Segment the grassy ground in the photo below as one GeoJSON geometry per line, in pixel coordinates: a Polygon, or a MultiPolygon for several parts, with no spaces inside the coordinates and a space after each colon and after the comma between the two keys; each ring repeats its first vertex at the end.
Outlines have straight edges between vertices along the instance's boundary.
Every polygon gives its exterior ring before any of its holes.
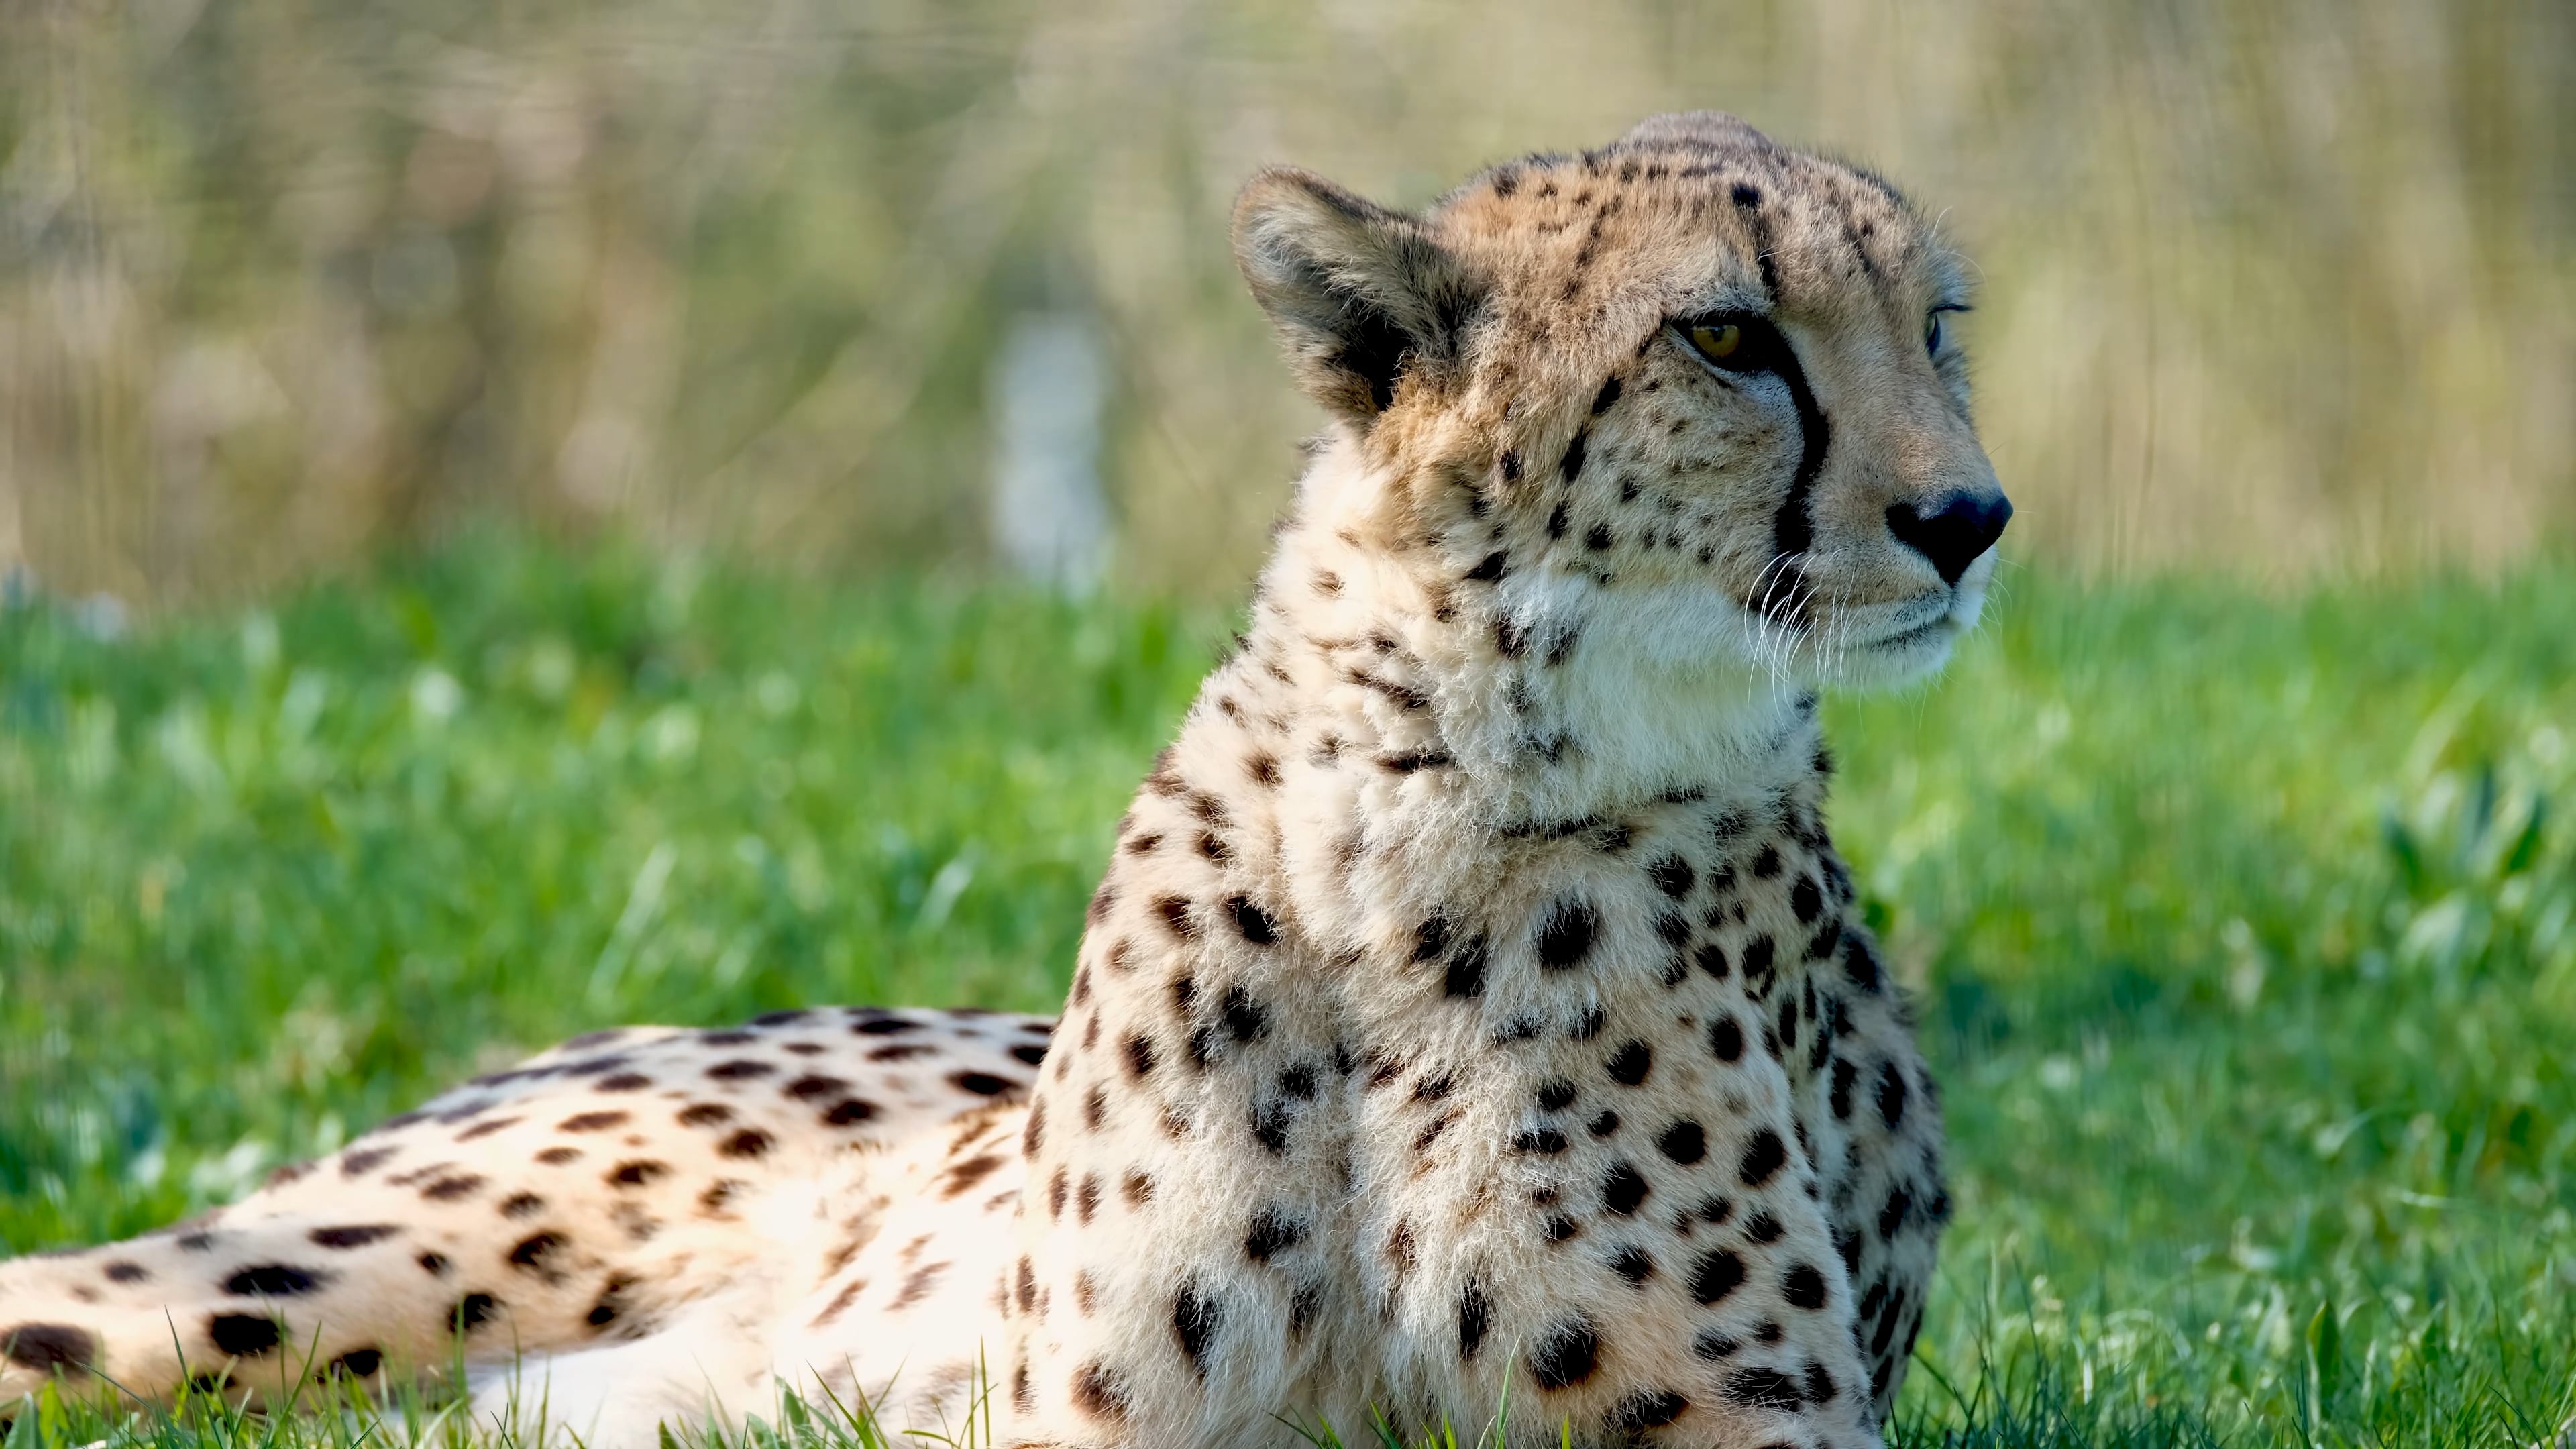
{"type": "MultiPolygon", "coordinates": [[[[2024,575],[1940,686],[1835,706],[1840,839],[1922,1005],[1956,1140],[1958,1218],[1898,1436],[1908,1444],[2498,1445],[2533,1438],[2568,1410],[2576,1353],[2576,744],[2576,567],[2480,585],[2438,582],[2274,600],[2183,582],[2085,590],[2024,575]]],[[[1007,593],[810,584],[552,552],[489,537],[255,612],[103,641],[50,609],[0,610],[0,1254],[136,1232],[242,1190],[274,1162],[326,1149],[448,1079],[581,1029],[628,1019],[710,1023],[789,1003],[880,999],[1052,1008],[1112,821],[1228,621],[1154,606],[1073,607],[1007,593]]],[[[78,1413],[20,1427],[39,1442],[83,1443],[106,1427],[78,1413]]],[[[145,1429],[175,1446],[278,1429],[145,1429]]],[[[288,1438],[346,1435],[338,1420],[309,1420],[288,1438]]]]}

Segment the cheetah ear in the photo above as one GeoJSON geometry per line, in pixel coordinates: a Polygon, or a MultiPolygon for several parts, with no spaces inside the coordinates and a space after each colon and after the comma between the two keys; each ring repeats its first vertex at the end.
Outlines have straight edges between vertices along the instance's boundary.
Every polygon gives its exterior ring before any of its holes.
{"type": "Polygon", "coordinates": [[[1247,184],[1235,205],[1232,233],[1236,259],[1253,295],[1279,332],[1301,385],[1316,401],[1365,430],[1394,400],[1405,376],[1445,387],[1451,380],[1482,293],[1459,260],[1436,243],[1418,219],[1376,205],[1309,172],[1285,167],[1264,169],[1247,184]]]}

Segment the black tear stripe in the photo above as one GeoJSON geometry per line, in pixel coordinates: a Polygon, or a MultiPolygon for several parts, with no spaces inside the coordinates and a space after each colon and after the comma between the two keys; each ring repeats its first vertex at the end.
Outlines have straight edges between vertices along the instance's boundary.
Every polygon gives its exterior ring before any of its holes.
{"type": "MultiPolygon", "coordinates": [[[[1819,476],[1830,445],[1830,423],[1816,403],[1793,345],[1784,333],[1777,374],[1789,389],[1801,429],[1801,454],[1792,482],[1773,519],[1774,563],[1766,566],[1760,585],[1778,567],[1781,581],[1789,586],[1788,621],[1803,627],[1805,612],[1799,601],[1803,582],[1797,559],[1812,547],[1813,527],[1809,504],[1815,480],[1819,476]]],[[[1775,309],[1781,296],[1769,222],[1759,208],[1760,194],[1749,187],[1737,186],[1732,197],[1747,228],[1765,288],[1775,309]]],[[[1747,604],[1760,614],[1773,589],[1759,586],[1747,604]]]]}

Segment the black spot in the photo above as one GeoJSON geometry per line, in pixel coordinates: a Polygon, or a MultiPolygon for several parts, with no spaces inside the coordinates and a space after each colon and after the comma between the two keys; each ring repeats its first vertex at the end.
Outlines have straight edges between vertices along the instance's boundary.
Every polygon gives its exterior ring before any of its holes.
{"type": "Polygon", "coordinates": [[[1767,994],[1773,973],[1776,946],[1768,935],[1757,934],[1748,938],[1741,949],[1741,961],[1745,982],[1758,998],[1767,994]]]}
{"type": "Polygon", "coordinates": [[[1541,1390],[1558,1391],[1584,1383],[1595,1371],[1599,1348],[1598,1333],[1588,1319],[1574,1318],[1551,1327],[1529,1353],[1528,1366],[1541,1390]]]}
{"type": "Polygon", "coordinates": [[[1856,987],[1866,993],[1877,994],[1881,988],[1881,968],[1873,951],[1862,937],[1855,935],[1845,937],[1843,952],[1845,971],[1856,987]]]}
{"type": "MultiPolygon", "coordinates": [[[[350,1250],[366,1246],[397,1234],[402,1230],[398,1226],[387,1224],[366,1224],[320,1227],[307,1233],[307,1240],[318,1246],[335,1250],[350,1250]]],[[[132,1281],[120,1276],[112,1266],[109,1276],[120,1281],[132,1281]]],[[[138,1268],[137,1277],[143,1276],[138,1268]]]]}
{"type": "Polygon", "coordinates": [[[1769,1212],[1758,1212],[1746,1222],[1745,1233],[1748,1240],[1756,1244],[1769,1244],[1779,1239],[1784,1231],[1783,1225],[1769,1212]]]}
{"type": "Polygon", "coordinates": [[[867,1121],[875,1115],[876,1109],[874,1104],[863,1099],[852,1098],[837,1103],[825,1113],[823,1119],[828,1125],[845,1126],[867,1121]]]}
{"type": "Polygon", "coordinates": [[[1903,1224],[1912,1206],[1912,1200],[1904,1185],[1898,1184],[1892,1188],[1882,1207],[1877,1220],[1880,1237],[1892,1237],[1903,1224]]]}
{"type": "Polygon", "coordinates": [[[919,1022],[893,1017],[873,1017],[856,1022],[851,1029],[854,1034],[867,1035],[893,1035],[919,1030],[919,1022]]]}
{"type": "Polygon", "coordinates": [[[1571,1082],[1557,1080],[1542,1084],[1538,1090],[1536,1100],[1541,1109],[1547,1111],[1559,1111],[1571,1105],[1577,1098],[1577,1090],[1571,1082]]]}
{"type": "Polygon", "coordinates": [[[1640,1391],[1621,1401],[1612,1414],[1612,1422],[1624,1433],[1635,1434],[1670,1424],[1689,1408],[1689,1400],[1680,1394],[1669,1390],[1640,1391]]]}
{"type": "Polygon", "coordinates": [[[1587,1041],[1596,1038],[1606,1025],[1606,1013],[1602,1007],[1596,1004],[1587,1009],[1570,1030],[1568,1034],[1572,1040],[1587,1041]]]}
{"type": "Polygon", "coordinates": [[[1811,1311],[1822,1309],[1827,1299],[1827,1286],[1820,1271],[1812,1265],[1798,1263],[1785,1274],[1783,1281],[1784,1296],[1792,1306],[1811,1311]]]}
{"type": "Polygon", "coordinates": [[[468,1196],[481,1188],[485,1180],[480,1176],[471,1173],[439,1178],[421,1189],[419,1194],[423,1199],[433,1201],[451,1201],[468,1196]]]}
{"type": "Polygon", "coordinates": [[[237,1270],[223,1282],[221,1291],[234,1296],[291,1297],[309,1293],[325,1285],[333,1275],[286,1264],[248,1265],[237,1270]]]}
{"type": "Polygon", "coordinates": [[[1632,1245],[1619,1249],[1606,1264],[1610,1269],[1635,1287],[1640,1287],[1654,1275],[1656,1266],[1651,1255],[1641,1248],[1632,1245]]]}
{"type": "Polygon", "coordinates": [[[1792,909],[1801,925],[1813,924],[1822,909],[1822,900],[1820,887],[1813,876],[1802,876],[1792,888],[1791,899],[1792,909]]]}
{"type": "Polygon", "coordinates": [[[586,1323],[595,1328],[604,1327],[616,1321],[626,1310],[625,1292],[636,1280],[622,1274],[612,1274],[586,1315],[586,1323]]]}
{"type": "Polygon", "coordinates": [[[1130,1033],[1122,1042],[1122,1048],[1130,1075],[1140,1079],[1150,1076],[1156,1065],[1156,1049],[1151,1039],[1141,1034],[1130,1033]]]}
{"type": "Polygon", "coordinates": [[[547,1259],[566,1244],[562,1234],[551,1231],[541,1231],[522,1240],[512,1248],[507,1257],[511,1265],[519,1270],[550,1278],[556,1275],[547,1266],[547,1259]]]}
{"type": "Polygon", "coordinates": [[[1473,1360],[1490,1330],[1491,1307],[1480,1285],[1471,1278],[1462,1289],[1457,1312],[1459,1355],[1461,1362],[1473,1360]]]}
{"type": "Polygon", "coordinates": [[[1722,946],[1713,940],[1699,945],[1694,954],[1694,960],[1699,969],[1713,980],[1725,980],[1730,970],[1730,964],[1722,946]]]}
{"type": "Polygon", "coordinates": [[[1229,987],[1223,997],[1222,1014],[1227,1029],[1238,1043],[1249,1043],[1259,1038],[1267,1029],[1267,1011],[1240,987],[1229,987]]]}
{"type": "Polygon", "coordinates": [[[1522,467],[1520,456],[1516,450],[1505,450],[1498,459],[1498,467],[1505,483],[1517,481],[1521,475],[1522,467]]]}
{"type": "Polygon", "coordinates": [[[1832,1066],[1829,1099],[1830,1109],[1837,1120],[1848,1120],[1851,1109],[1851,1094],[1856,1083],[1857,1069],[1848,1059],[1836,1057],[1832,1066]]]}
{"type": "Polygon", "coordinates": [[[1608,1211],[1623,1215],[1633,1215],[1649,1194],[1649,1185],[1642,1175],[1628,1162],[1614,1163],[1604,1175],[1601,1186],[1603,1205],[1608,1211]]]}
{"type": "Polygon", "coordinates": [[[1274,1155],[1284,1155],[1288,1145],[1290,1113],[1285,1102],[1274,1100],[1254,1105],[1251,1125],[1254,1137],[1265,1149],[1274,1155]]]}
{"type": "Polygon", "coordinates": [[[1507,555],[1499,550],[1489,554],[1462,577],[1467,581],[1492,582],[1503,578],[1507,567],[1507,555]]]}
{"type": "Polygon", "coordinates": [[[1557,1155],[1567,1150],[1567,1140],[1561,1132],[1551,1128],[1522,1130],[1513,1140],[1513,1147],[1516,1152],[1544,1155],[1557,1155]]]}
{"type": "Polygon", "coordinates": [[[1480,997],[1484,993],[1489,954],[1486,938],[1480,934],[1474,938],[1449,961],[1444,976],[1443,993],[1450,998],[1465,999],[1480,997]]]}
{"type": "MultiPolygon", "coordinates": [[[[0,1347],[11,1362],[42,1372],[88,1369],[96,1359],[97,1343],[86,1330],[71,1325],[27,1323],[0,1331],[0,1347]]],[[[273,1324],[269,1341],[273,1345],[276,1340],[273,1324]]]]}
{"type": "Polygon", "coordinates": [[[1418,963],[1430,960],[1445,951],[1449,936],[1450,923],[1446,915],[1435,915],[1422,920],[1415,929],[1416,940],[1412,951],[1411,960],[1418,963]]]}
{"type": "Polygon", "coordinates": [[[1832,1402],[1838,1394],[1838,1387],[1829,1372],[1817,1361],[1810,1359],[1805,1364],[1801,1375],[1803,1396],[1809,1404],[1820,1405],[1832,1402]]]}
{"type": "Polygon", "coordinates": [[[1605,1064],[1605,1070],[1616,1081],[1625,1086],[1634,1087],[1642,1085],[1650,1074],[1653,1062],[1651,1049],[1641,1040],[1631,1040],[1622,1046],[1605,1064]]]}
{"type": "Polygon", "coordinates": [[[1615,1133],[1621,1125],[1621,1120],[1615,1112],[1603,1111],[1587,1125],[1587,1130],[1591,1136],[1597,1139],[1606,1138],[1615,1133]]]}
{"type": "Polygon", "coordinates": [[[1740,1025],[1730,1016],[1720,1016],[1711,1021],[1706,1035],[1713,1055],[1721,1062],[1735,1062],[1741,1058],[1744,1047],[1744,1039],[1740,1025]]]}
{"type": "Polygon", "coordinates": [[[1781,855],[1775,845],[1765,844],[1750,865],[1750,873],[1758,879],[1768,879],[1778,875],[1782,867],[1781,855]]]}
{"type": "Polygon", "coordinates": [[[1240,933],[1246,941],[1258,945],[1268,945],[1276,940],[1277,933],[1274,919],[1247,897],[1238,895],[1229,900],[1229,907],[1240,933]]]}
{"type": "Polygon", "coordinates": [[[1303,1223],[1280,1208],[1266,1208],[1252,1218],[1245,1242],[1245,1256],[1256,1262],[1267,1262],[1273,1255],[1301,1243],[1306,1232],[1303,1223]]]}
{"type": "Polygon", "coordinates": [[[1585,542],[1587,549],[1594,551],[1608,550],[1614,542],[1613,534],[1606,524],[1596,523],[1586,531],[1585,542]]]}
{"type": "Polygon", "coordinates": [[[1693,1267],[1690,1289],[1694,1301],[1705,1306],[1720,1303],[1745,1281],[1746,1269],[1742,1259],[1730,1250],[1719,1249],[1704,1254],[1693,1267]]]}
{"type": "Polygon", "coordinates": [[[104,1275],[109,1281],[121,1284],[128,1284],[149,1281],[151,1273],[141,1265],[130,1261],[115,1261],[104,1266],[104,1275]]]}
{"type": "Polygon", "coordinates": [[[1598,912],[1588,900],[1575,899],[1552,902],[1541,918],[1537,945],[1541,966],[1553,970],[1566,970],[1578,965],[1590,951],[1599,926],[1598,912]]]}
{"type": "Polygon", "coordinates": [[[1876,1091],[1877,1109],[1887,1129],[1892,1132],[1898,1128],[1904,1117],[1908,1103],[1908,1086],[1903,1074],[1893,1062],[1883,1063],[1876,1091]]]}
{"type": "Polygon", "coordinates": [[[326,1377],[339,1376],[366,1378],[375,1375],[381,1367],[383,1351],[374,1347],[364,1347],[345,1352],[330,1362],[323,1371],[326,1377]]]}
{"type": "Polygon", "coordinates": [[[1576,481],[1584,465],[1587,443],[1586,434],[1578,432],[1569,445],[1561,461],[1560,470],[1565,482],[1570,484],[1576,481]]]}
{"type": "Polygon", "coordinates": [[[1667,855],[1654,862],[1647,870],[1651,881],[1668,896],[1678,899],[1687,895],[1695,883],[1695,873],[1687,861],[1677,855],[1667,855]]]}
{"type": "Polygon", "coordinates": [[[1614,375],[1605,381],[1592,403],[1590,410],[1591,415],[1598,416],[1616,403],[1622,393],[1622,380],[1614,375]]]}
{"type": "Polygon", "coordinates": [[[770,1062],[751,1059],[736,1059],[716,1064],[706,1070],[705,1075],[711,1079],[724,1080],[737,1080],[769,1075],[776,1069],[770,1062]]]}
{"type": "Polygon", "coordinates": [[[611,1185],[619,1187],[643,1187],[668,1174],[670,1170],[667,1164],[657,1161],[640,1159],[619,1163],[605,1178],[611,1185]]]}
{"type": "Polygon", "coordinates": [[[266,1316],[243,1314],[217,1314],[209,1319],[207,1334],[218,1350],[229,1356],[245,1358],[258,1357],[274,1351],[282,1339],[278,1322],[266,1316]]]}
{"type": "Polygon", "coordinates": [[[1682,1120],[1669,1125],[1657,1140],[1658,1149],[1669,1159],[1677,1163],[1688,1165],[1700,1161],[1705,1154],[1705,1132],[1696,1121],[1682,1120]]]}
{"type": "Polygon", "coordinates": [[[1568,529],[1568,504],[1561,500],[1552,509],[1546,521],[1546,530],[1551,539],[1561,539],[1568,529]]]}
{"type": "Polygon", "coordinates": [[[1220,1310],[1216,1301],[1199,1293],[1194,1285],[1185,1285],[1174,1294],[1171,1323],[1180,1349],[1196,1373],[1203,1379],[1206,1371],[1205,1356],[1209,1343],[1220,1326],[1220,1310]]]}
{"type": "Polygon", "coordinates": [[[1768,1367],[1748,1367],[1733,1371],[1724,1382],[1722,1391],[1729,1400],[1744,1407],[1795,1413],[1803,1402],[1800,1386],[1786,1374],[1768,1367]]]}
{"type": "Polygon", "coordinates": [[[1561,1213],[1551,1213],[1542,1222],[1542,1234],[1552,1243],[1562,1243],[1576,1236],[1580,1230],[1578,1225],[1569,1217],[1561,1213]]]}
{"type": "Polygon", "coordinates": [[[1714,1361],[1730,1356],[1742,1347],[1738,1341],[1713,1329],[1704,1331],[1695,1338],[1693,1345],[1693,1353],[1700,1359],[1714,1361]]]}
{"type": "Polygon", "coordinates": [[[1739,1170],[1740,1181],[1747,1187],[1759,1187],[1769,1180],[1787,1161],[1786,1145],[1776,1132],[1766,1128],[1756,1133],[1746,1148],[1739,1170]]]}
{"type": "Polygon", "coordinates": [[[476,1292],[464,1295],[451,1308],[448,1319],[451,1332],[469,1333],[490,1319],[501,1305],[493,1296],[485,1293],[476,1292]]]}
{"type": "Polygon", "coordinates": [[[1025,1064],[1032,1066],[1040,1065],[1045,1059],[1048,1053],[1048,1046],[1041,1044],[1020,1044],[1011,1048],[1011,1055],[1025,1064]]]}

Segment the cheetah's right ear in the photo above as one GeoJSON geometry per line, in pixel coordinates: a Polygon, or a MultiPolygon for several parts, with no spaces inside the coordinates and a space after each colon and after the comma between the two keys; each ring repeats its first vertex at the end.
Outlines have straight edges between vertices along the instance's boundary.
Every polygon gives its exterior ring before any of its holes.
{"type": "Polygon", "coordinates": [[[1312,398],[1364,429],[1392,404],[1407,375],[1439,387],[1448,384],[1482,293],[1458,259],[1433,241],[1420,221],[1367,201],[1309,172],[1282,167],[1262,170],[1245,186],[1234,208],[1232,234],[1237,262],[1256,300],[1279,331],[1301,384],[1312,398]]]}

